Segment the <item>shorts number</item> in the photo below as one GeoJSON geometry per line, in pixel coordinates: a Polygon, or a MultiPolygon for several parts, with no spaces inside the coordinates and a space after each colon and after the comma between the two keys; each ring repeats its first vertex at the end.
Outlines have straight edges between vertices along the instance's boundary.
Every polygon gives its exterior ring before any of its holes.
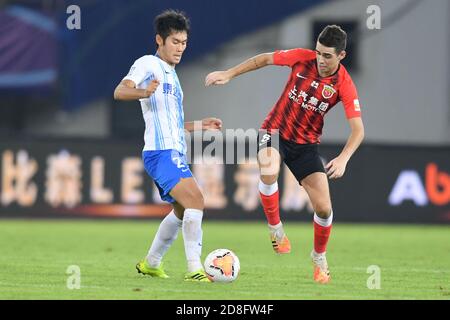
{"type": "Polygon", "coordinates": [[[264,134],[259,144],[259,146],[261,146],[265,144],[269,141],[270,141],[271,137],[269,134],[264,134]]]}

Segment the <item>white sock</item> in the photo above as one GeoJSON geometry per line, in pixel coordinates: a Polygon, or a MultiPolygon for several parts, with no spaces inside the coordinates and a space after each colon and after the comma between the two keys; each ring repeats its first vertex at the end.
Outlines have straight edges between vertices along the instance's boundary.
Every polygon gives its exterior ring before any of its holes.
{"type": "Polygon", "coordinates": [[[281,240],[285,233],[284,232],[283,225],[281,221],[276,225],[272,225],[268,224],[270,232],[275,234],[278,240],[281,240]]]}
{"type": "Polygon", "coordinates": [[[188,272],[193,272],[203,268],[201,261],[202,239],[202,231],[201,226],[203,214],[203,211],[195,209],[185,209],[184,213],[183,224],[182,228],[184,241],[185,251],[188,267],[188,272]]]}
{"type": "Polygon", "coordinates": [[[314,214],[314,221],[318,224],[323,227],[327,227],[331,225],[332,224],[333,216],[333,212],[332,210],[329,217],[325,219],[321,218],[315,213],[314,214]]]}
{"type": "Polygon", "coordinates": [[[268,224],[269,228],[271,231],[275,231],[281,228],[282,228],[283,225],[281,221],[276,225],[274,225],[268,224]]]}
{"type": "Polygon", "coordinates": [[[157,232],[150,248],[148,252],[147,259],[148,262],[151,267],[155,268],[159,266],[161,262],[162,258],[169,248],[173,242],[177,237],[179,230],[182,225],[182,220],[181,220],[175,216],[173,209],[162,221],[157,232]]]}
{"type": "Polygon", "coordinates": [[[269,196],[275,193],[278,189],[278,185],[277,181],[273,184],[270,185],[264,184],[260,179],[259,184],[259,190],[263,195],[268,196],[269,196]]]}

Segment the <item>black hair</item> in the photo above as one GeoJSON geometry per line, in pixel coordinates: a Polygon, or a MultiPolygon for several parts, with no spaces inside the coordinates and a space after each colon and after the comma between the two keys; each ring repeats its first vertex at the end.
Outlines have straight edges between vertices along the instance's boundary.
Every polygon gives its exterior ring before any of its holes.
{"type": "Polygon", "coordinates": [[[346,47],[347,39],[347,35],[345,31],[341,27],[337,25],[328,25],[323,29],[318,38],[318,42],[327,47],[335,47],[336,54],[340,54],[346,47]]]}
{"type": "Polygon", "coordinates": [[[154,20],[154,27],[156,35],[160,35],[163,40],[163,43],[165,43],[166,38],[171,35],[172,32],[181,32],[185,31],[189,36],[190,28],[190,21],[186,16],[184,12],[182,12],[175,10],[170,9],[163,12],[157,16],[154,20]]]}

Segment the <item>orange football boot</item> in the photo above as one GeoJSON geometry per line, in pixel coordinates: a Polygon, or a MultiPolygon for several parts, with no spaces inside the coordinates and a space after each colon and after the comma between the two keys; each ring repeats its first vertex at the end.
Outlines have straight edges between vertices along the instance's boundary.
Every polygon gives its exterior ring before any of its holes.
{"type": "Polygon", "coordinates": [[[311,253],[311,256],[314,267],[313,273],[313,277],[314,281],[319,283],[324,284],[328,283],[331,279],[331,278],[325,254],[318,254],[314,252],[314,249],[311,253]]]}
{"type": "Polygon", "coordinates": [[[286,254],[290,253],[291,249],[290,241],[284,233],[280,240],[279,238],[278,238],[275,232],[271,232],[271,236],[270,234],[271,241],[273,248],[274,251],[279,254],[286,254]]]}

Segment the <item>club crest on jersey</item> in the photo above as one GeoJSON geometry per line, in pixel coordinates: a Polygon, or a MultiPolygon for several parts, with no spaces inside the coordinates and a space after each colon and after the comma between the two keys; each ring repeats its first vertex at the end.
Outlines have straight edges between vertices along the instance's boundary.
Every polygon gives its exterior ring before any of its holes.
{"type": "Polygon", "coordinates": [[[336,92],[336,90],[332,87],[328,85],[324,85],[322,92],[322,96],[326,99],[330,99],[336,92]]]}

